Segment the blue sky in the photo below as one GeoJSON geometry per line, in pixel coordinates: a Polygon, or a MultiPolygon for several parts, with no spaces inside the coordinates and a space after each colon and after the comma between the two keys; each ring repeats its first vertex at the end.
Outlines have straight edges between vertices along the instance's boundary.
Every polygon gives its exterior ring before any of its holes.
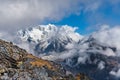
{"type": "Polygon", "coordinates": [[[46,23],[50,23],[58,25],[62,25],[66,24],[72,26],[76,26],[80,28],[76,31],[82,34],[88,34],[92,32],[97,29],[99,29],[97,25],[106,25],[104,24],[109,25],[112,27],[115,26],[120,25],[120,7],[119,3],[114,5],[113,5],[109,3],[104,4],[106,3],[102,4],[102,6],[100,6],[97,10],[85,12],[83,11],[81,11],[79,15],[77,15],[73,14],[60,20],[61,21],[50,21],[46,23]]]}
{"type": "Polygon", "coordinates": [[[86,22],[86,18],[85,14],[80,14],[82,15],[71,15],[68,17],[64,18],[61,20],[57,22],[50,22],[50,23],[58,25],[69,25],[74,27],[78,27],[80,28],[76,31],[84,34],[87,32],[85,32],[88,26],[89,26],[87,20],[86,22]]]}
{"type": "Polygon", "coordinates": [[[50,24],[63,25],[76,26],[80,28],[76,31],[82,34],[88,34],[96,30],[100,29],[100,25],[104,25],[106,24],[112,27],[118,25],[120,25],[120,4],[120,0],[15,0],[0,0],[0,18],[1,16],[0,23],[0,31],[10,32],[12,33],[14,29],[14,32],[20,30],[18,29],[22,29],[39,25],[44,24],[50,24]]]}

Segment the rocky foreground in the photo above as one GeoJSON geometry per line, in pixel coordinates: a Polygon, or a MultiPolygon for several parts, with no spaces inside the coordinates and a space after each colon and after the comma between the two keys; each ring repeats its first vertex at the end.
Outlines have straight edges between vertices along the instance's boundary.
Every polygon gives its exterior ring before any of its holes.
{"type": "Polygon", "coordinates": [[[0,41],[0,80],[91,80],[88,77],[83,74],[80,74],[74,75],[70,72],[65,70],[61,65],[56,64],[56,63],[41,59],[36,57],[31,54],[27,53],[24,49],[22,49],[17,46],[12,44],[12,42],[8,42],[1,40],[0,41]]]}

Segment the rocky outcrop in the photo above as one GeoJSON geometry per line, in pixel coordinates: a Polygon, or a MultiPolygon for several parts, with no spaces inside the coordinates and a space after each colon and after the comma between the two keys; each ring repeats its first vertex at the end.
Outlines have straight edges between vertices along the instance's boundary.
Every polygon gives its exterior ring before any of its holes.
{"type": "Polygon", "coordinates": [[[27,53],[25,50],[18,47],[12,44],[12,42],[8,42],[1,40],[0,41],[0,80],[89,80],[89,78],[83,74],[79,74],[75,76],[74,76],[69,72],[64,69],[63,68],[61,65],[56,64],[56,63],[41,59],[36,57],[31,54],[27,53]]]}

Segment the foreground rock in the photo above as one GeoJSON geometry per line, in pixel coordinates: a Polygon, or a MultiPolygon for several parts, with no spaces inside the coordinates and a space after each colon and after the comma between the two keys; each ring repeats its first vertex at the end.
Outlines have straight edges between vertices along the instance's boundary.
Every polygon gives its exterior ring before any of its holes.
{"type": "Polygon", "coordinates": [[[0,40],[0,80],[89,80],[89,78],[83,74],[78,74],[75,76],[73,76],[70,72],[65,70],[64,68],[63,70],[63,67],[55,63],[47,61],[48,60],[43,60],[32,55],[33,54],[28,54],[25,50],[18,47],[14,45],[10,42],[6,42],[2,40],[0,40]]]}

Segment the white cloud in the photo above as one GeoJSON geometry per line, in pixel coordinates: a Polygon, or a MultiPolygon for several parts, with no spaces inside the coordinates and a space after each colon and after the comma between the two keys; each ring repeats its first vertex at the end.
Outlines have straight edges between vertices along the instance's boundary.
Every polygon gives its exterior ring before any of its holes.
{"type": "MultiPolygon", "coordinates": [[[[119,0],[115,0],[114,2],[111,0],[105,0],[107,1],[101,0],[69,0],[4,0],[0,0],[0,29],[2,30],[9,31],[13,33],[13,32],[22,28],[29,27],[29,26],[33,26],[44,23],[47,21],[57,21],[61,20],[65,17],[67,17],[72,14],[79,15],[80,15],[81,11],[86,12],[93,12],[97,11],[100,7],[104,7],[102,6],[106,1],[109,4],[118,5],[118,4],[120,1],[119,0]]],[[[100,14],[99,16],[101,17],[100,14]]],[[[114,6],[113,7],[114,9],[114,6]]],[[[97,18],[98,20],[98,17],[97,18]]]]}
{"type": "Polygon", "coordinates": [[[0,39],[2,39],[10,41],[14,41],[16,37],[16,35],[10,34],[8,32],[0,31],[0,39]]]}
{"type": "Polygon", "coordinates": [[[105,62],[101,61],[100,63],[99,61],[98,68],[101,70],[105,68],[105,62]]]}
{"type": "Polygon", "coordinates": [[[87,53],[86,56],[84,53],[84,56],[79,56],[78,61],[78,65],[80,63],[85,64],[87,63],[85,63],[88,58],[88,57],[87,53]]]}
{"type": "Polygon", "coordinates": [[[111,71],[110,74],[118,78],[120,78],[120,69],[117,71],[111,71]]]}
{"type": "Polygon", "coordinates": [[[0,0],[0,29],[3,30],[11,31],[12,32],[14,30],[18,30],[22,28],[32,26],[37,25],[41,23],[43,23],[50,20],[53,21],[58,21],[64,18],[65,17],[67,17],[72,14],[79,15],[80,15],[81,11],[85,11],[86,12],[91,11],[95,11],[103,4],[100,4],[104,1],[96,0],[98,1],[94,0],[73,0],[75,1],[71,0],[4,0],[0,0]]]}
{"type": "Polygon", "coordinates": [[[119,38],[120,34],[120,26],[115,26],[115,27],[104,29],[97,32],[93,33],[93,37],[102,43],[103,43],[112,47],[116,47],[119,51],[120,49],[120,44],[119,46],[120,42],[120,36],[119,38]]]}
{"type": "Polygon", "coordinates": [[[101,5],[102,1],[100,0],[95,0],[97,1],[93,0],[89,1],[91,0],[84,0],[83,2],[86,7],[84,7],[84,10],[85,12],[92,11],[94,12],[95,10],[96,12],[97,8],[98,10],[101,5]]]}
{"type": "Polygon", "coordinates": [[[0,18],[1,16],[0,23],[0,27],[1,29],[5,29],[10,28],[8,29],[13,30],[15,27],[15,29],[19,29],[21,27],[27,27],[33,25],[37,25],[35,24],[40,23],[47,19],[50,20],[54,20],[56,21],[61,19],[66,16],[69,16],[71,14],[77,14],[79,10],[78,3],[80,1],[76,0],[74,2],[70,0],[3,0],[5,1],[0,0],[0,18]]]}
{"type": "Polygon", "coordinates": [[[114,53],[112,49],[107,48],[103,53],[104,55],[111,56],[116,56],[117,54],[115,52],[114,53]]]}

